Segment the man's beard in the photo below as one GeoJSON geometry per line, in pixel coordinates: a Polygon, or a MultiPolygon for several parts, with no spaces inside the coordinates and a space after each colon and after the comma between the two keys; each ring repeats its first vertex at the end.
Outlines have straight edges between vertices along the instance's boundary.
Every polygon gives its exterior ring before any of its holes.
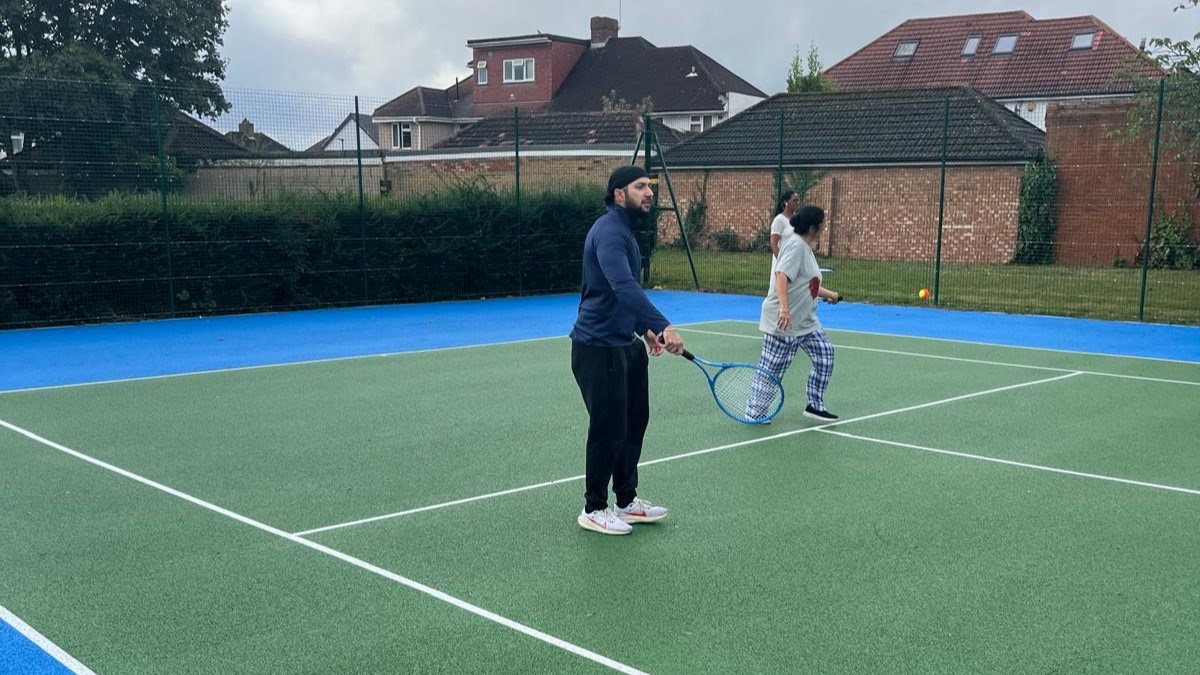
{"type": "Polygon", "coordinates": [[[635,203],[627,191],[624,208],[631,221],[638,221],[646,218],[650,215],[641,208],[640,203],[635,203]]]}

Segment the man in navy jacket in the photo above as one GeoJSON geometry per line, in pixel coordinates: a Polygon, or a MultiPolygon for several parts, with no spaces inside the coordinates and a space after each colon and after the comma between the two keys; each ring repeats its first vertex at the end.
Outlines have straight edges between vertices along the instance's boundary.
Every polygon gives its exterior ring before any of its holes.
{"type": "Polygon", "coordinates": [[[646,171],[635,166],[621,166],[611,174],[605,199],[609,211],[590,228],[584,246],[581,297],[577,319],[571,332],[572,344],[571,367],[590,417],[586,451],[585,507],[576,520],[581,528],[606,534],[630,534],[631,523],[654,522],[667,516],[667,510],[637,497],[637,469],[649,416],[648,355],[682,354],[684,341],[657,308],[652,304],[637,281],[641,255],[632,229],[649,215],[654,197],[646,171]],[[608,485],[611,480],[616,499],[615,509],[608,506],[608,485]]]}

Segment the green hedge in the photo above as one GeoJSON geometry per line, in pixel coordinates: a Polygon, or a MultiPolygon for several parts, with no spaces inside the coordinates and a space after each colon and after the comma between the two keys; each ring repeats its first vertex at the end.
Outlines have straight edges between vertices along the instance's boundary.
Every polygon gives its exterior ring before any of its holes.
{"type": "MultiPolygon", "coordinates": [[[[0,326],[35,325],[171,315],[172,292],[177,316],[346,305],[428,301],[577,290],[583,236],[604,209],[601,189],[578,186],[559,192],[522,195],[520,218],[512,194],[458,187],[405,200],[368,199],[361,215],[354,196],[297,195],[250,203],[193,203],[172,198],[166,227],[159,196],[109,196],[100,200],[7,198],[0,201],[0,326]]],[[[653,236],[642,236],[643,246],[653,246],[653,236]]]]}

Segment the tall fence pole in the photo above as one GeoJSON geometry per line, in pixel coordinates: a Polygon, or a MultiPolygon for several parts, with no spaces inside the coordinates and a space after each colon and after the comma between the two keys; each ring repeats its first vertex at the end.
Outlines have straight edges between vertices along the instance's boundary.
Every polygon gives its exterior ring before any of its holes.
{"type": "Polygon", "coordinates": [[[776,171],[776,175],[774,199],[778,201],[782,192],[784,141],[784,110],[781,108],[779,112],[778,158],[776,171]]]}
{"type": "Polygon", "coordinates": [[[170,314],[173,318],[176,314],[173,278],[173,263],[171,247],[172,243],[170,233],[164,139],[162,124],[161,105],[159,92],[156,85],[153,90],[159,173],[159,189],[161,200],[162,220],[164,225],[168,283],[168,303],[170,314]]]}
{"type": "Polygon", "coordinates": [[[1144,321],[1144,315],[1150,257],[1150,249],[1156,190],[1156,185],[1165,92],[1165,78],[1159,82],[1155,132],[1153,147],[1149,198],[1147,219],[1142,254],[1142,265],[1139,298],[1138,321],[1144,321]]]}
{"type": "Polygon", "coordinates": [[[939,301],[944,221],[946,175],[948,152],[948,136],[950,108],[950,96],[946,95],[944,103],[943,127],[941,155],[939,202],[937,233],[935,256],[935,274],[933,288],[933,302],[936,306],[939,301]]]}
{"type": "Polygon", "coordinates": [[[514,134],[514,155],[515,189],[516,227],[517,250],[518,254],[517,268],[518,294],[523,294],[523,262],[522,229],[521,186],[520,154],[519,150],[521,141],[520,137],[519,114],[519,108],[514,107],[513,112],[514,134]]]}
{"type": "Polygon", "coordinates": [[[364,303],[369,302],[368,265],[367,244],[365,228],[365,198],[362,156],[362,148],[360,118],[359,98],[356,94],[354,98],[354,124],[356,140],[357,179],[358,187],[358,207],[360,226],[360,242],[363,272],[363,297],[364,303]]]}

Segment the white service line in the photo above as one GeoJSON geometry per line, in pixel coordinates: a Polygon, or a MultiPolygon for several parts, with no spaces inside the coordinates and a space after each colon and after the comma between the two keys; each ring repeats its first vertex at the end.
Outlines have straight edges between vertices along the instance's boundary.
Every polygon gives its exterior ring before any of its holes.
{"type": "MultiPolygon", "coordinates": [[[[1069,372],[1108,377],[1173,384],[1179,384],[1193,386],[1200,386],[1200,381],[1187,381],[1093,371],[1063,368],[1039,366],[1034,365],[946,356],[904,351],[835,344],[836,349],[842,349],[890,354],[922,358],[970,363],[1059,372],[1069,372]]],[[[747,339],[760,340],[760,336],[754,336],[697,329],[683,328],[682,331],[711,335],[747,339]]]]}
{"type": "Polygon", "coordinates": [[[94,672],[4,607],[0,605],[0,621],[6,622],[26,638],[69,670],[78,675],[95,675],[94,672]]]}
{"type": "Polygon", "coordinates": [[[84,382],[6,390],[0,390],[0,395],[33,392],[100,385],[147,381],[202,375],[259,370],[273,368],[322,364],[364,359],[386,358],[399,356],[492,347],[562,339],[563,335],[505,341],[383,353],[341,356],[316,359],[203,370],[84,382]]]}
{"type": "Polygon", "coordinates": [[[858,435],[837,431],[822,430],[823,433],[868,442],[887,445],[909,449],[1019,467],[1078,477],[1105,481],[1195,495],[1200,495],[1200,490],[1179,487],[1076,471],[1022,462],[941,449],[858,435]]]}
{"type": "Polygon", "coordinates": [[[180,499],[262,531],[332,557],[430,596],[483,618],[513,630],[622,673],[644,675],[642,671],[484,609],[431,587],[381,568],[358,558],[289,533],[198,498],[74,450],[0,419],[0,425],[31,440],[180,499]]]}
{"type": "MultiPolygon", "coordinates": [[[[1075,377],[1079,372],[1071,372],[1056,377],[1001,387],[893,410],[852,418],[844,419],[822,425],[794,430],[710,448],[666,457],[639,463],[639,467],[643,467],[765,442],[840,425],[921,409],[1000,392],[1075,377]]],[[[448,507],[585,479],[583,474],[488,494],[441,503],[307,530],[295,533],[297,537],[395,518],[416,513],[436,510],[448,507]]]]}

